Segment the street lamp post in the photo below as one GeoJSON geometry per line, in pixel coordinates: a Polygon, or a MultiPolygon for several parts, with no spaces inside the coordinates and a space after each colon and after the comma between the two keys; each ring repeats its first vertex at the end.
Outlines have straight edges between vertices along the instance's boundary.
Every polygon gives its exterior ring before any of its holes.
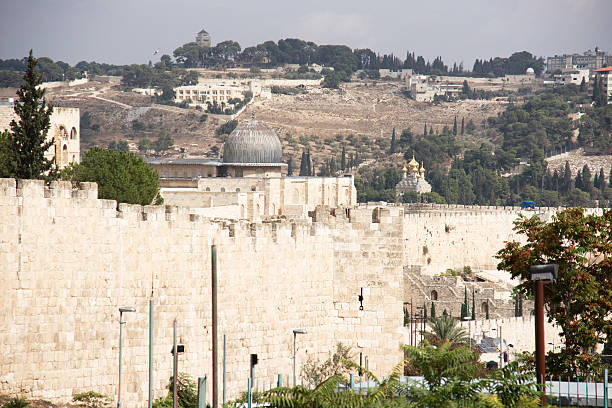
{"type": "Polygon", "coordinates": [[[468,328],[469,346],[471,350],[472,344],[471,346],[472,341],[471,336],[471,321],[474,320],[470,317],[466,316],[462,318],[463,321],[467,321],[468,323],[468,328]]]}
{"type": "Polygon", "coordinates": [[[134,312],[137,310],[133,307],[119,307],[120,315],[120,327],[119,350],[119,370],[118,391],[117,408],[121,408],[121,381],[122,367],[121,369],[122,363],[122,325],[125,323],[122,318],[124,312],[134,312]]]}
{"type": "Polygon", "coordinates": [[[536,347],[536,377],[537,382],[540,386],[540,390],[542,394],[542,404],[544,405],[546,401],[545,392],[545,349],[544,320],[544,284],[556,281],[558,274],[558,264],[547,264],[543,265],[534,265],[530,267],[531,280],[535,283],[535,301],[536,323],[535,327],[536,347]]]}
{"type": "Polygon", "coordinates": [[[296,385],[296,340],[297,334],[305,334],[308,332],[304,329],[293,329],[293,384],[294,388],[296,385]]]}

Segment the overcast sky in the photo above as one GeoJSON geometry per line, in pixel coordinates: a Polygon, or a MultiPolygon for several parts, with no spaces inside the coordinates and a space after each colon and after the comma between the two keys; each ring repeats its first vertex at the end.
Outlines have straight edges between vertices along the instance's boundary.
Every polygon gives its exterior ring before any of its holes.
{"type": "Polygon", "coordinates": [[[526,50],[540,56],[578,52],[598,46],[612,54],[612,0],[388,0],[370,1],[354,0],[127,0],[0,0],[0,58],[22,58],[32,47],[36,57],[46,56],[73,64],[82,60],[119,64],[155,62],[163,52],[171,55],[175,48],[194,39],[196,33],[204,28],[211,34],[213,44],[228,39],[238,41],[243,48],[268,40],[299,38],[321,44],[345,44],[353,48],[370,48],[376,52],[394,53],[404,59],[407,49],[430,60],[440,54],[446,63],[462,62],[470,69],[475,58],[509,56],[512,52],[526,50]],[[152,54],[157,48],[161,52],[155,58],[152,54]]]}

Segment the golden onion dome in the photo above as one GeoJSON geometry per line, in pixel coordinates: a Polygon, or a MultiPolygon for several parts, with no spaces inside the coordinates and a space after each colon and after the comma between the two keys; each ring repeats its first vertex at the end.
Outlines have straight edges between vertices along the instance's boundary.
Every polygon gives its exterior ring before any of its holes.
{"type": "Polygon", "coordinates": [[[418,170],[419,164],[416,160],[415,160],[414,155],[412,159],[408,164],[408,166],[414,171],[418,170]]]}

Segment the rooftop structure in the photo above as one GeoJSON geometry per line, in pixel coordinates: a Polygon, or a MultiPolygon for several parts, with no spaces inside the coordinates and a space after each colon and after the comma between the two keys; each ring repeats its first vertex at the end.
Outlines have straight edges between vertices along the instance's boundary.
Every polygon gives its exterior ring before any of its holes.
{"type": "Polygon", "coordinates": [[[612,61],[612,57],[605,52],[596,47],[594,51],[588,50],[581,54],[576,53],[571,55],[565,54],[561,56],[557,55],[547,58],[547,73],[556,73],[565,69],[569,69],[573,68],[595,70],[611,63],[612,61]]]}
{"type": "Polygon", "coordinates": [[[203,29],[201,31],[196,34],[196,43],[201,46],[210,47],[211,45],[211,38],[210,34],[203,29]]]}

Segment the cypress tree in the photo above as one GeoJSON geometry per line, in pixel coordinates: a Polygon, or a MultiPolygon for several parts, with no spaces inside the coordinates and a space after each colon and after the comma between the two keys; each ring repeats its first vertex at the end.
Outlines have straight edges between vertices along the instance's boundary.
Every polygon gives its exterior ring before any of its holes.
{"type": "Polygon", "coordinates": [[[578,170],[576,175],[574,183],[574,187],[577,189],[583,189],[582,177],[581,170],[578,170]]]}
{"type": "Polygon", "coordinates": [[[293,160],[291,156],[290,156],[287,163],[288,167],[287,175],[290,176],[294,175],[293,174],[293,160]]]}
{"type": "Polygon", "coordinates": [[[312,173],[313,171],[311,158],[310,154],[310,150],[308,148],[306,155],[306,168],[307,176],[311,176],[313,175],[312,173]]]}
{"type": "Polygon", "coordinates": [[[461,134],[463,137],[464,133],[465,127],[465,122],[464,117],[462,117],[461,126],[461,134]]]}
{"type": "Polygon", "coordinates": [[[599,189],[600,185],[599,184],[599,175],[597,172],[594,174],[593,181],[593,188],[598,189],[599,189]]]}
{"type": "Polygon", "coordinates": [[[392,131],[392,134],[390,148],[390,154],[392,154],[396,152],[396,139],[395,126],[392,131]]]}
{"type": "Polygon", "coordinates": [[[472,304],[471,319],[474,320],[475,320],[475,292],[473,288],[472,299],[472,304]]]}
{"type": "Polygon", "coordinates": [[[430,313],[431,319],[433,319],[437,316],[436,315],[435,305],[433,301],[431,303],[430,313]]]}
{"type": "Polygon", "coordinates": [[[457,126],[457,116],[454,117],[453,130],[453,135],[456,136],[457,136],[458,127],[457,126]]]}
{"type": "MultiPolygon", "coordinates": [[[[568,193],[572,189],[571,178],[572,178],[571,169],[567,160],[565,166],[564,170],[562,184],[563,188],[562,189],[564,193],[568,193]]],[[[611,175],[612,173],[612,168],[611,170],[611,175]]]]}
{"type": "Polygon", "coordinates": [[[427,124],[425,121],[423,135],[424,137],[427,136],[427,124]]]}
{"type": "Polygon", "coordinates": [[[591,173],[589,168],[587,164],[585,164],[582,170],[581,177],[582,190],[587,192],[591,192],[593,188],[591,177],[591,173]]]}
{"type": "Polygon", "coordinates": [[[18,118],[11,121],[10,126],[11,130],[7,136],[7,149],[9,160],[8,165],[9,177],[20,179],[35,179],[43,177],[50,179],[54,178],[58,172],[53,160],[45,159],[45,153],[54,143],[54,139],[46,140],[50,124],[50,118],[53,108],[47,105],[45,98],[45,88],[36,88],[42,81],[42,76],[36,72],[37,61],[33,56],[32,49],[30,51],[23,83],[17,92],[18,101],[14,106],[14,110],[18,118]]]}
{"type": "Polygon", "coordinates": [[[306,163],[307,157],[305,152],[302,152],[300,166],[300,171],[299,175],[302,176],[307,176],[307,165],[306,163]]]}
{"type": "Polygon", "coordinates": [[[344,145],[342,146],[341,161],[341,170],[344,171],[345,171],[346,167],[346,149],[344,145]]]}
{"type": "Polygon", "coordinates": [[[434,133],[433,128],[434,127],[430,126],[429,131],[429,135],[433,135],[434,133]]]}
{"type": "Polygon", "coordinates": [[[605,191],[606,187],[606,182],[604,174],[603,168],[600,168],[599,177],[599,189],[603,192],[605,191]]]}

